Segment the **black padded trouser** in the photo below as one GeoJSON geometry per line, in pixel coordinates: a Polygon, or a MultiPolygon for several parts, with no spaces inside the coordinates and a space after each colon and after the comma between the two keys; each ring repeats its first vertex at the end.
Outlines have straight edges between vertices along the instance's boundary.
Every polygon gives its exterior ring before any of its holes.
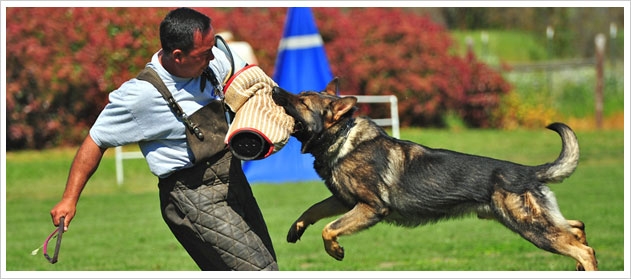
{"type": "Polygon", "coordinates": [[[240,161],[232,157],[232,153],[224,150],[206,162],[201,163],[189,169],[179,171],[159,182],[162,216],[174,235],[202,270],[278,270],[275,254],[264,219],[241,168],[240,161]]]}

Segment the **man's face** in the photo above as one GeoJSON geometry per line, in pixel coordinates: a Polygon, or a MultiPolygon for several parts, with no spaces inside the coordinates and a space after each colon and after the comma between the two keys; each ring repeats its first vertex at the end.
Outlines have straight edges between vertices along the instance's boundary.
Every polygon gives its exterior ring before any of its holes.
{"type": "Polygon", "coordinates": [[[179,64],[182,77],[196,77],[200,76],[202,72],[208,65],[210,61],[214,59],[214,56],[212,52],[212,48],[215,44],[215,37],[212,27],[204,33],[197,31],[194,35],[194,45],[190,52],[186,54],[182,53],[181,52],[179,64]]]}

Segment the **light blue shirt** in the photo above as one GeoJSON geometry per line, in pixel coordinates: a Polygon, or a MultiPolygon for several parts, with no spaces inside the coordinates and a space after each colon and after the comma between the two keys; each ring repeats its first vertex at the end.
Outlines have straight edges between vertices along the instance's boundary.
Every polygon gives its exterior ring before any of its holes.
{"type": "MultiPolygon", "coordinates": [[[[157,176],[163,178],[175,171],[184,168],[191,167],[193,155],[186,142],[185,127],[184,123],[177,118],[159,92],[150,83],[133,78],[123,84],[116,90],[109,94],[109,102],[103,110],[90,130],[90,136],[99,147],[106,148],[125,145],[137,142],[147,162],[152,173],[157,176]]],[[[182,78],[172,75],[163,68],[156,53],[147,65],[155,70],[164,82],[176,101],[187,115],[191,115],[212,100],[219,98],[214,93],[214,89],[211,83],[207,81],[204,92],[200,92],[200,77],[194,78],[182,78]]],[[[213,51],[215,58],[209,62],[210,67],[221,82],[225,80],[230,70],[230,65],[224,53],[215,47],[213,51]]]]}

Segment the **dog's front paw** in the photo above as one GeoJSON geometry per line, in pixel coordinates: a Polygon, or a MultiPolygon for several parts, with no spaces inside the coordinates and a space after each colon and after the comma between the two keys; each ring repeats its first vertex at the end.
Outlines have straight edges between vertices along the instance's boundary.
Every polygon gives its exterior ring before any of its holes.
{"type": "Polygon", "coordinates": [[[306,229],[308,225],[303,221],[296,221],[290,228],[290,229],[287,235],[287,241],[291,243],[295,243],[299,240],[306,229]]]}
{"type": "Polygon", "coordinates": [[[585,271],[585,269],[582,264],[581,264],[577,262],[576,267],[576,271],[585,271]]]}
{"type": "Polygon", "coordinates": [[[332,257],[339,261],[342,261],[344,257],[344,251],[343,247],[341,247],[337,241],[333,240],[326,240],[325,238],[324,243],[325,249],[328,254],[332,257]]]}

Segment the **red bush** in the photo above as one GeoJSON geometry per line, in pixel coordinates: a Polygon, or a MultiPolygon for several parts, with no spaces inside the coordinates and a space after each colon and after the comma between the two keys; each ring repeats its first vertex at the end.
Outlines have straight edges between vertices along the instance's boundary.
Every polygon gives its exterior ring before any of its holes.
{"type": "MultiPolygon", "coordinates": [[[[144,66],[159,47],[158,26],[169,8],[7,8],[7,149],[40,148],[62,144],[74,144],[81,141],[107,101],[108,93],[136,75],[144,66]]],[[[452,42],[443,28],[425,17],[396,8],[314,8],[314,15],[323,39],[333,74],[341,78],[343,94],[378,95],[394,94],[398,96],[402,125],[441,125],[443,112],[455,111],[471,126],[488,126],[490,113],[496,109],[499,95],[508,91],[508,86],[501,76],[473,58],[455,57],[448,52],[452,42]]],[[[272,76],[278,44],[282,34],[286,8],[196,8],[211,17],[216,31],[231,30],[237,40],[246,40],[252,44],[262,69],[272,76]]],[[[386,112],[374,111],[377,116],[386,112]]]]}
{"type": "Polygon", "coordinates": [[[7,98],[7,149],[40,148],[58,144],[79,142],[107,102],[108,93],[136,74],[144,65],[159,45],[156,27],[167,11],[153,8],[7,8],[7,98]]]}
{"type": "MultiPolygon", "coordinates": [[[[456,111],[469,125],[477,127],[487,127],[490,112],[496,109],[498,104],[498,95],[508,91],[508,85],[501,76],[472,57],[464,58],[453,56],[448,52],[452,42],[445,30],[428,18],[394,8],[375,8],[353,9],[345,13],[337,9],[314,9],[320,29],[325,42],[327,54],[334,74],[342,77],[342,88],[346,94],[375,95],[396,95],[399,100],[399,112],[402,125],[443,125],[442,117],[446,111],[456,111]]],[[[372,115],[385,116],[387,112],[373,110],[372,115]]]]}

